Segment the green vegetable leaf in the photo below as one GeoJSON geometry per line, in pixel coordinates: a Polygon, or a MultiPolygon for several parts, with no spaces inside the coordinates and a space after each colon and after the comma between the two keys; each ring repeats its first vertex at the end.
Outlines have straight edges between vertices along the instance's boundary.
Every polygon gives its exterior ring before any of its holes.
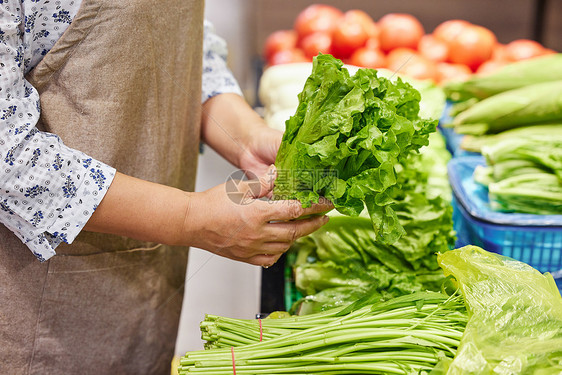
{"type": "Polygon", "coordinates": [[[378,76],[376,70],[360,69],[352,77],[340,61],[329,55],[319,55],[314,60],[312,72],[299,95],[299,105],[295,114],[286,123],[286,130],[275,162],[278,174],[274,190],[275,199],[297,199],[306,207],[323,196],[331,200],[338,211],[346,215],[357,216],[367,207],[373,227],[384,243],[392,243],[398,240],[405,232],[392,207],[394,191],[398,188],[396,166],[403,163],[423,146],[428,144],[428,137],[436,128],[436,121],[421,119],[418,114],[420,109],[420,93],[399,78],[394,82],[378,76]]]}

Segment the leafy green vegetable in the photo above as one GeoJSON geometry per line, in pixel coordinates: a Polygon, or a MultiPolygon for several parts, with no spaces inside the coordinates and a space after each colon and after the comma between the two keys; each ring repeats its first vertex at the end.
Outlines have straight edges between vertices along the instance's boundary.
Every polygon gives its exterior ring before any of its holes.
{"type": "Polygon", "coordinates": [[[488,187],[491,208],[498,211],[517,212],[535,214],[550,214],[554,215],[562,213],[562,134],[550,133],[552,134],[536,135],[528,135],[524,137],[504,137],[494,142],[490,142],[483,145],[481,150],[486,159],[487,166],[480,166],[475,169],[474,176],[475,181],[488,187]]]}
{"type": "Polygon", "coordinates": [[[209,350],[190,352],[181,358],[178,371],[180,375],[194,372],[213,375],[232,374],[234,365],[237,374],[346,374],[416,374],[430,370],[441,360],[453,357],[466,325],[467,317],[462,298],[458,295],[450,296],[441,293],[420,292],[383,302],[374,302],[368,297],[347,306],[316,314],[278,319],[249,320],[235,319],[207,315],[201,326],[202,336],[209,350]]]}
{"type": "Polygon", "coordinates": [[[518,212],[542,215],[558,215],[562,214],[562,184],[558,178],[554,175],[549,173],[529,173],[521,175],[513,176],[488,185],[489,195],[492,208],[498,211],[518,212]]]}
{"type": "Polygon", "coordinates": [[[526,138],[530,136],[554,136],[558,137],[562,136],[562,123],[557,124],[539,125],[534,125],[515,128],[495,134],[483,135],[467,135],[462,138],[460,147],[466,151],[480,153],[482,152],[482,147],[490,147],[502,140],[509,138],[514,139],[526,138]]]}
{"type": "Polygon", "coordinates": [[[562,118],[562,80],[539,83],[503,92],[480,101],[455,116],[452,123],[458,133],[465,134],[481,134],[496,133],[521,126],[560,122],[562,118]]]}
{"type": "Polygon", "coordinates": [[[451,82],[445,86],[445,91],[448,97],[455,101],[464,101],[471,98],[482,99],[507,91],[538,83],[562,80],[562,54],[553,54],[545,56],[521,61],[509,64],[492,73],[484,75],[474,75],[466,81],[460,82],[451,82]]]}
{"type": "Polygon", "coordinates": [[[295,114],[286,123],[286,128],[276,161],[278,174],[273,195],[278,199],[297,199],[306,206],[323,196],[331,200],[338,211],[346,215],[358,216],[366,206],[374,229],[384,242],[393,243],[405,233],[391,205],[393,201],[392,196],[398,188],[395,167],[428,143],[428,135],[436,130],[436,121],[424,120],[418,117],[420,96],[413,87],[399,79],[394,83],[387,79],[378,77],[376,70],[360,69],[352,77],[340,61],[329,55],[319,55],[314,59],[312,72],[299,95],[299,105],[295,114]]]}
{"type": "Polygon", "coordinates": [[[542,274],[528,265],[500,255],[491,253],[474,246],[467,246],[462,248],[438,255],[438,260],[445,273],[454,277],[465,299],[469,314],[469,320],[457,354],[449,367],[447,374],[455,375],[474,374],[510,374],[514,375],[533,374],[562,374],[562,298],[551,274],[542,274]]]}
{"type": "Polygon", "coordinates": [[[291,250],[289,259],[296,257],[293,263],[295,285],[304,297],[291,308],[301,314],[307,314],[348,303],[367,293],[371,295],[377,294],[381,300],[422,290],[440,290],[444,281],[443,275],[438,267],[435,254],[452,248],[455,239],[450,201],[451,193],[445,166],[450,158],[440,133],[432,133],[429,145],[422,148],[419,154],[413,155],[402,164],[396,166],[399,189],[392,196],[394,202],[392,206],[405,233],[399,240],[392,244],[386,244],[379,239],[373,229],[369,219],[364,212],[358,217],[338,216],[332,213],[330,222],[316,232],[297,241],[291,250]]]}

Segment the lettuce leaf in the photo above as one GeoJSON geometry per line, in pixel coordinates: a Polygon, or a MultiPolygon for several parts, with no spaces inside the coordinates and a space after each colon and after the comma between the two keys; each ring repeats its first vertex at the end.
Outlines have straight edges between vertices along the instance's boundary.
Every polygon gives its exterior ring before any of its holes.
{"type": "Polygon", "coordinates": [[[294,115],[286,123],[286,128],[275,164],[278,175],[275,183],[274,194],[275,199],[297,199],[306,207],[323,196],[332,201],[337,211],[345,215],[358,216],[366,207],[373,228],[384,243],[394,243],[406,232],[392,207],[393,197],[400,189],[396,167],[428,143],[429,134],[436,131],[437,121],[421,119],[418,114],[420,109],[420,93],[399,78],[394,82],[378,76],[376,70],[360,69],[351,77],[342,62],[329,55],[319,55],[314,59],[312,72],[299,95],[299,104],[294,115]]]}

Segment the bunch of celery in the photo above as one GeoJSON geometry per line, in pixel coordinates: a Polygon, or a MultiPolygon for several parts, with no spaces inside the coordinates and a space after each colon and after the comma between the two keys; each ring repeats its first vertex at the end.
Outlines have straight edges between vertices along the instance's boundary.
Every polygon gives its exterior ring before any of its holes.
{"type": "Polygon", "coordinates": [[[181,359],[178,371],[180,375],[191,373],[210,374],[290,374],[318,373],[327,374],[405,374],[429,371],[443,359],[454,357],[467,322],[467,314],[462,298],[458,295],[448,296],[442,293],[420,292],[383,302],[373,302],[366,298],[346,307],[310,315],[277,319],[251,320],[242,320],[208,316],[202,324],[202,337],[207,340],[208,350],[189,352],[181,359]]]}

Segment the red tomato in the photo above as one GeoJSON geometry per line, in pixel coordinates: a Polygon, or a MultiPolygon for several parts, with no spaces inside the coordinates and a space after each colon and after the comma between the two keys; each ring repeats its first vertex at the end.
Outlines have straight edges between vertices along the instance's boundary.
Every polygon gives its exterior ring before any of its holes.
{"type": "Polygon", "coordinates": [[[484,75],[492,72],[509,63],[507,60],[488,60],[481,64],[478,68],[476,72],[477,74],[484,75]]]}
{"type": "Polygon", "coordinates": [[[509,60],[506,51],[505,45],[501,44],[502,43],[497,43],[494,48],[492,53],[491,60],[495,60],[502,61],[509,60]]]}
{"type": "Polygon", "coordinates": [[[358,48],[350,57],[349,63],[356,66],[374,69],[386,67],[386,58],[384,54],[379,50],[366,47],[358,48]]]}
{"type": "Polygon", "coordinates": [[[468,21],[455,19],[443,22],[436,27],[433,32],[432,35],[436,38],[443,41],[448,44],[460,34],[464,29],[466,27],[472,25],[468,21]]]}
{"type": "Polygon", "coordinates": [[[300,40],[306,36],[314,32],[332,32],[335,27],[343,15],[343,12],[333,6],[318,4],[313,4],[301,11],[298,15],[295,21],[294,28],[296,31],[300,40]]]}
{"type": "Polygon", "coordinates": [[[420,40],[418,44],[418,50],[421,55],[430,60],[437,62],[443,62],[447,60],[448,56],[449,49],[447,44],[443,41],[435,37],[430,34],[423,36],[420,40]]]}
{"type": "Polygon", "coordinates": [[[389,52],[387,56],[387,68],[395,71],[399,69],[399,68],[410,60],[418,58],[418,54],[415,50],[408,48],[398,48],[389,52]]]}
{"type": "Polygon", "coordinates": [[[364,19],[367,14],[362,15],[356,11],[348,11],[333,31],[333,52],[336,57],[344,58],[348,57],[357,49],[365,45],[370,36],[368,28],[368,20],[364,19]]]}
{"type": "Polygon", "coordinates": [[[345,15],[346,18],[354,20],[359,23],[361,23],[363,27],[366,31],[370,38],[377,38],[378,40],[379,34],[379,28],[370,15],[363,11],[358,9],[354,9],[346,12],[345,15]]]}
{"type": "Polygon", "coordinates": [[[384,16],[379,20],[378,24],[380,31],[380,35],[379,35],[382,51],[387,52],[396,48],[402,47],[416,49],[420,39],[425,33],[422,25],[416,17],[408,14],[395,13],[391,13],[384,16]]]}
{"type": "Polygon", "coordinates": [[[268,36],[265,42],[264,47],[264,56],[266,60],[269,60],[273,54],[281,50],[291,49],[296,47],[297,39],[297,33],[293,30],[280,30],[272,33],[268,36]]]}
{"type": "Polygon", "coordinates": [[[455,37],[450,43],[449,58],[450,62],[464,64],[468,66],[474,71],[485,61],[489,59],[492,55],[493,50],[497,43],[495,35],[488,29],[484,27],[476,25],[471,25],[464,28],[462,32],[455,37]]]}
{"type": "Polygon", "coordinates": [[[399,74],[418,79],[430,79],[435,81],[437,77],[436,63],[416,53],[416,51],[402,48],[394,50],[387,56],[387,68],[399,74]]]}
{"type": "Polygon", "coordinates": [[[436,68],[437,70],[437,82],[442,83],[452,80],[456,80],[463,81],[467,79],[472,75],[472,71],[468,66],[461,64],[454,64],[443,62],[437,64],[436,68]]]}
{"type": "Polygon", "coordinates": [[[311,58],[319,54],[317,53],[330,54],[331,52],[332,41],[332,37],[329,33],[323,32],[315,32],[304,37],[300,44],[303,51],[306,57],[311,58]]]}
{"type": "Polygon", "coordinates": [[[309,61],[304,54],[302,50],[294,48],[294,49],[281,50],[276,53],[272,55],[271,59],[269,61],[269,65],[274,65],[290,63],[301,62],[307,62],[309,61]]]}
{"type": "Polygon", "coordinates": [[[420,58],[412,59],[402,66],[402,68],[398,70],[398,73],[410,77],[423,80],[428,79],[436,81],[437,75],[436,63],[432,61],[420,56],[420,58]]]}
{"type": "Polygon", "coordinates": [[[372,49],[380,49],[380,42],[378,38],[371,37],[371,38],[368,39],[365,44],[365,47],[372,49]]]}
{"type": "Polygon", "coordinates": [[[535,41],[531,40],[523,39],[518,39],[520,40],[515,40],[509,43],[505,46],[505,53],[508,59],[513,61],[517,61],[539,56],[543,55],[547,52],[543,46],[539,43],[535,41]]]}

